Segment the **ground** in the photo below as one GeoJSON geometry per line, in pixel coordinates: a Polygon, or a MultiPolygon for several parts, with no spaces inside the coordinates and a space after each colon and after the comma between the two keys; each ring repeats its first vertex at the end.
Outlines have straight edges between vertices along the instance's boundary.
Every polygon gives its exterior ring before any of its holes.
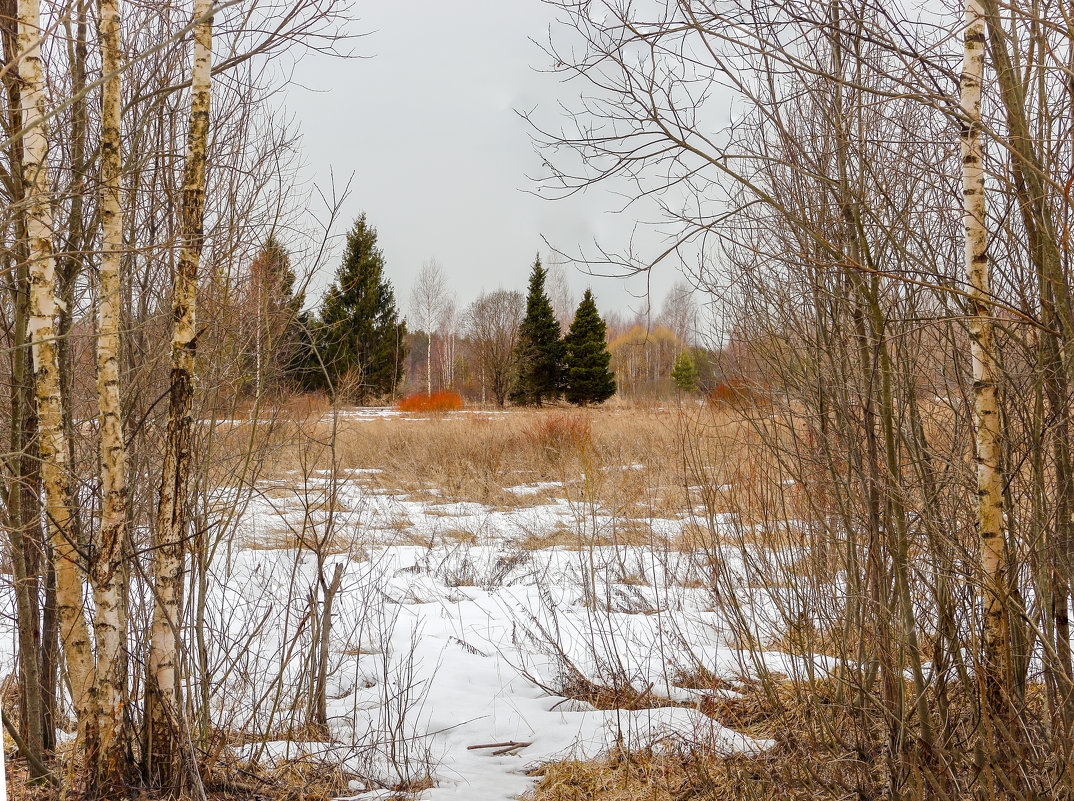
{"type": "MultiPolygon", "coordinates": [[[[189,605],[202,615],[207,641],[203,666],[215,731],[228,733],[218,759],[240,763],[250,774],[299,765],[334,765],[331,794],[368,800],[408,795],[434,801],[453,798],[487,801],[515,798],[532,791],[539,772],[546,798],[584,797],[552,794],[564,765],[601,759],[631,766],[622,755],[702,748],[709,754],[763,754],[774,741],[722,725],[714,709],[747,693],[755,664],[740,650],[714,603],[710,571],[737,568],[714,544],[727,517],[721,501],[743,468],[740,442],[734,459],[709,449],[712,462],[691,470],[679,444],[692,411],[672,408],[622,410],[466,411],[432,416],[399,413],[390,409],[323,410],[298,422],[234,420],[212,422],[221,458],[201,510],[212,527],[203,582],[193,578],[189,605]],[[340,578],[328,637],[326,727],[313,725],[310,674],[321,636],[319,612],[338,565],[340,578]],[[247,468],[251,441],[260,466],[256,475],[247,468]]],[[[800,668],[774,647],[765,663],[789,675],[800,668]]],[[[762,612],[772,599],[756,588],[744,588],[743,602],[762,612]]]]}

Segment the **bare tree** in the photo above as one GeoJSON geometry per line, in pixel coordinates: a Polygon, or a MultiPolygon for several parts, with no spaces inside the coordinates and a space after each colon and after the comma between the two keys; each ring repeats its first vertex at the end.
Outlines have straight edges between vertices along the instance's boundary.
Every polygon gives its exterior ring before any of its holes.
{"type": "MultiPolygon", "coordinates": [[[[290,244],[307,236],[295,223],[314,221],[293,200],[295,136],[268,102],[280,87],[271,57],[294,45],[332,49],[339,4],[289,0],[237,10],[232,3],[200,4],[193,18],[180,5],[124,6],[100,0],[94,42],[91,3],[79,0],[59,14],[12,0],[2,16],[3,62],[0,245],[0,330],[10,395],[4,421],[10,450],[0,462],[6,554],[13,568],[19,650],[17,736],[34,778],[45,778],[64,795],[71,776],[92,796],[142,784],[129,759],[147,758],[151,780],[172,788],[180,741],[187,762],[205,757],[216,734],[210,704],[212,631],[204,608],[214,551],[205,531],[227,529],[228,510],[207,511],[206,496],[220,453],[190,419],[213,420],[230,400],[236,329],[218,321],[236,318],[239,268],[249,264],[254,246],[282,228],[290,244]],[[169,684],[174,691],[163,728],[146,725],[148,749],[140,750],[133,735],[161,706],[146,696],[169,684]],[[219,126],[213,180],[206,180],[209,75],[221,90],[212,125],[219,126]],[[54,762],[49,755],[71,710],[79,726],[74,750],[54,762]],[[197,386],[190,380],[195,340],[209,357],[197,386]],[[173,315],[180,347],[176,372],[167,367],[173,315]],[[210,65],[210,31],[216,29],[227,56],[210,65]],[[170,432],[164,435],[162,398],[172,395],[170,432]],[[186,131],[190,154],[186,167],[176,157],[186,131]],[[138,585],[149,593],[128,591],[134,574],[155,577],[138,585]],[[92,638],[83,605],[93,597],[92,638]],[[183,727],[190,718],[202,724],[192,737],[183,727]],[[193,77],[188,42],[196,28],[193,77]],[[206,311],[194,329],[194,304],[206,311]],[[155,515],[161,478],[163,515],[155,515]],[[180,705],[179,684],[192,689],[180,705]]],[[[252,444],[238,474],[253,476],[260,466],[252,444]]],[[[309,269],[321,261],[311,235],[309,269]]],[[[197,785],[199,773],[192,768],[184,778],[197,785]]]]}
{"type": "MultiPolygon", "coordinates": [[[[981,592],[985,618],[983,643],[985,672],[981,685],[982,701],[991,714],[986,720],[992,726],[1007,716],[1010,670],[1010,637],[1007,622],[1007,559],[1003,518],[1002,477],[1000,469],[1000,418],[996,395],[998,372],[996,361],[988,241],[981,119],[981,99],[985,56],[986,28],[983,10],[978,0],[965,0],[964,56],[960,86],[960,101],[965,120],[961,133],[964,193],[964,235],[965,269],[970,291],[969,337],[972,357],[974,425],[976,436],[977,522],[983,577],[981,592]]],[[[993,747],[989,731],[986,748],[993,747]]]]}
{"type": "Polygon", "coordinates": [[[518,336],[518,329],[525,311],[525,299],[521,292],[500,289],[489,293],[483,293],[468,307],[465,317],[466,332],[471,343],[481,375],[483,391],[486,383],[501,408],[506,404],[513,373],[513,355],[518,336]]]}
{"type": "MultiPolygon", "coordinates": [[[[846,732],[866,750],[884,744],[884,768],[833,780],[866,789],[875,781],[909,797],[958,796],[979,780],[989,793],[1029,799],[1061,779],[1043,754],[1068,748],[1070,725],[1070,358],[1070,261],[1062,244],[1070,217],[1069,87],[1056,77],[1070,68],[1066,10],[1053,5],[967,4],[965,16],[934,27],[870,3],[625,3],[599,0],[588,4],[558,3],[568,33],[548,46],[554,64],[588,85],[561,125],[538,130],[551,169],[546,184],[567,193],[604,181],[655,212],[671,239],[650,258],[599,250],[589,264],[641,272],[673,259],[699,275],[701,287],[726,317],[746,406],[739,420],[753,432],[773,478],[802,487],[810,523],[801,543],[817,562],[812,588],[787,604],[785,623],[791,630],[826,631],[842,654],[836,674],[845,714],[863,721],[846,732]],[[1034,682],[1047,692],[1048,732],[1043,732],[1029,699],[1034,682]],[[956,57],[944,43],[965,36],[961,87],[956,57]],[[952,744],[961,736],[985,745],[972,759],[952,744]],[[711,125],[730,104],[733,122],[716,134],[711,125]],[[986,33],[997,80],[984,73],[986,33]],[[994,747],[1020,758],[996,766],[994,747]],[[834,569],[846,582],[835,588],[823,578],[834,569]]],[[[819,685],[809,674],[797,682],[800,701],[825,718],[819,685]]],[[[744,641],[757,629],[726,604],[744,641]]],[[[782,490],[765,507],[789,509],[794,501],[782,490]]],[[[741,577],[728,575],[719,594],[732,594],[741,577]]]]}
{"type": "Polygon", "coordinates": [[[665,297],[661,308],[660,319],[672,332],[682,344],[684,348],[689,347],[694,337],[697,327],[697,306],[693,296],[694,289],[682,279],[674,284],[665,297]]]}
{"type": "Polygon", "coordinates": [[[411,306],[420,327],[428,335],[428,347],[426,357],[426,394],[432,394],[432,383],[434,340],[434,331],[438,325],[448,297],[448,284],[441,265],[434,257],[425,261],[412,289],[411,306]]]}
{"type": "Polygon", "coordinates": [[[546,292],[552,305],[555,316],[560,325],[561,333],[565,334],[569,328],[577,305],[577,301],[569,283],[566,266],[562,258],[554,252],[547,255],[546,282],[546,292]]]}
{"type": "Polygon", "coordinates": [[[439,340],[439,355],[440,369],[439,374],[441,386],[454,387],[459,318],[457,301],[455,295],[446,295],[443,300],[437,325],[439,340]]]}
{"type": "Polygon", "coordinates": [[[168,423],[157,516],[157,541],[154,578],[155,601],[147,675],[148,696],[144,758],[147,771],[155,783],[170,788],[178,783],[182,756],[178,634],[181,618],[188,514],[186,509],[191,452],[193,383],[196,342],[195,318],[199,261],[204,243],[204,206],[211,86],[212,35],[212,8],[210,0],[196,0],[194,7],[194,43],[191,74],[191,100],[179,230],[180,252],[174,279],[172,308],[173,320],[168,423]]]}
{"type": "Polygon", "coordinates": [[[105,83],[102,88],[102,113],[100,155],[100,206],[102,251],[99,275],[97,356],[102,510],[98,543],[91,563],[95,606],[94,629],[97,646],[97,722],[100,752],[95,769],[97,785],[103,787],[122,782],[126,775],[126,743],[121,736],[124,718],[126,667],[126,634],[123,610],[124,581],[127,574],[122,563],[128,535],[126,481],[127,464],[120,389],[120,349],[121,269],[123,242],[123,224],[121,200],[121,155],[122,97],[119,5],[115,0],[99,0],[98,37],[105,83]]]}
{"type": "Polygon", "coordinates": [[[30,308],[27,329],[32,346],[41,467],[41,480],[47,526],[55,563],[57,605],[71,691],[78,719],[78,745],[95,754],[94,661],[83,605],[83,588],[78,545],[70,528],[72,500],[69,496],[67,444],[64,437],[58,352],[54,329],[57,304],[56,265],[52,242],[53,228],[47,154],[46,98],[41,50],[42,28],[39,0],[20,0],[18,7],[19,29],[19,75],[23,83],[21,98],[23,134],[22,171],[25,180],[27,255],[30,261],[30,308]]]}

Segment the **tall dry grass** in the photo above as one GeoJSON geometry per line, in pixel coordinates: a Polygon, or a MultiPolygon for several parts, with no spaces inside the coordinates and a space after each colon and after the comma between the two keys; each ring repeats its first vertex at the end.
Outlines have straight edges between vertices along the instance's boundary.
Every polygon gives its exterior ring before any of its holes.
{"type": "MultiPolygon", "coordinates": [[[[769,452],[756,446],[756,427],[744,419],[742,412],[706,405],[618,405],[605,408],[476,410],[451,413],[372,416],[369,410],[333,409],[326,402],[310,399],[288,402],[268,417],[270,421],[230,420],[217,426],[213,481],[226,486],[250,451],[260,454],[262,491],[288,487],[297,478],[314,470],[361,471],[364,485],[377,491],[444,503],[470,502],[501,510],[546,503],[554,498],[583,503],[622,520],[621,533],[636,544],[649,542],[648,520],[691,517],[674,546],[687,550],[713,546],[714,516],[735,512],[761,539],[776,520],[808,517],[810,486],[781,486],[769,452]],[[510,490],[524,485],[541,485],[525,493],[510,490]],[[706,443],[703,452],[692,445],[701,438],[706,443]]],[[[565,532],[561,542],[554,537],[530,544],[536,547],[574,542],[573,532],[565,532]]]]}

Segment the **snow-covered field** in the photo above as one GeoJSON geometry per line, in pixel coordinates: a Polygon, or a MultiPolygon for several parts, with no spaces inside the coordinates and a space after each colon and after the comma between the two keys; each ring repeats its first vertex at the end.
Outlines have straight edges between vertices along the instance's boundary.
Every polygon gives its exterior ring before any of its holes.
{"type": "MultiPolygon", "coordinates": [[[[290,498],[279,487],[248,507],[240,527],[246,546],[220,558],[214,569],[228,574],[214,585],[228,588],[211,606],[228,610],[227,628],[243,634],[241,676],[276,674],[319,573],[326,585],[338,564],[343,566],[340,591],[334,608],[327,710],[331,744],[280,740],[249,751],[286,757],[328,751],[349,754],[348,768],[385,788],[355,795],[367,799],[429,774],[436,785],[420,794],[421,799],[512,799],[533,785],[525,770],[539,762],[556,758],[593,756],[616,744],[637,747],[683,739],[725,751],[758,750],[769,746],[724,728],[698,710],[704,691],[679,686],[700,667],[731,682],[752,671],[726,636],[705,581],[703,561],[691,553],[639,545],[588,545],[621,521],[559,496],[518,508],[495,509],[476,504],[416,500],[376,488],[376,472],[354,471],[334,481],[325,475],[304,482],[302,498],[333,496],[331,553],[319,560],[312,550],[281,546],[281,532],[324,529],[330,514],[323,508],[311,515],[298,494],[290,498]],[[586,680],[597,686],[630,686],[653,704],[641,710],[599,709],[564,694],[586,680]],[[577,543],[532,550],[519,543],[555,533],[574,532],[577,543]],[[262,620],[266,610],[291,609],[291,619],[262,620]]],[[[221,719],[244,720],[252,714],[262,687],[245,679],[219,691],[221,719]]],[[[665,542],[695,518],[689,511],[679,518],[647,521],[665,542]]],[[[553,481],[506,488],[518,497],[556,493],[553,481]]],[[[295,652],[283,671],[302,672],[302,654],[295,652]]]]}
{"type": "MultiPolygon", "coordinates": [[[[355,799],[393,798],[394,788],[421,787],[418,798],[499,801],[518,797],[534,785],[526,769],[551,759],[595,756],[610,748],[701,742],[718,751],[759,751],[771,745],[727,729],[701,712],[705,693],[735,691],[685,687],[700,672],[723,679],[727,689],[752,672],[752,661],[737,649],[715,606],[704,556],[671,544],[687,525],[705,525],[692,509],[641,521],[653,537],[649,545],[615,535],[625,521],[550,480],[502,487],[517,503],[494,507],[472,502],[446,502],[433,487],[413,496],[383,484],[375,468],[279,476],[246,498],[241,490],[221,489],[216,503],[240,511],[218,537],[203,591],[213,717],[217,725],[246,735],[238,756],[248,760],[319,759],[345,762],[355,799]],[[310,737],[310,670],[319,641],[318,616],[338,565],[340,577],[328,642],[327,733],[310,737]],[[597,708],[581,698],[587,687],[627,689],[638,700],[633,709],[597,708]]],[[[775,596],[743,583],[741,603],[761,616],[775,596]]],[[[766,663],[790,676],[800,669],[781,653],[770,653],[766,663]]],[[[5,661],[10,664],[12,637],[3,637],[5,661]]],[[[645,465],[623,464],[622,470],[640,471],[645,465]]],[[[409,420],[380,412],[379,419],[409,420]]],[[[356,421],[375,416],[354,412],[356,421]]]]}

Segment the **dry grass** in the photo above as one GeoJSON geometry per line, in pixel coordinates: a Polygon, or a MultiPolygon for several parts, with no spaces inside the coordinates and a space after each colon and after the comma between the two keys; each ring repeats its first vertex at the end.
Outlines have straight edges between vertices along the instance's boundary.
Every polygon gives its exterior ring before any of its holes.
{"type": "Polygon", "coordinates": [[[783,751],[757,756],[740,755],[720,757],[708,752],[670,748],[655,748],[644,752],[633,752],[585,762],[571,761],[551,764],[541,767],[539,785],[523,801],[702,801],[784,801],[791,798],[800,801],[835,801],[851,797],[820,788],[807,772],[812,769],[824,770],[824,766],[806,762],[801,755],[783,751]]]}
{"type": "MultiPolygon", "coordinates": [[[[577,521],[548,531],[532,531],[514,542],[522,550],[630,545],[716,553],[715,533],[709,526],[688,521],[671,543],[654,536],[650,521],[703,511],[706,516],[735,513],[739,526],[732,536],[762,545],[773,539],[792,540],[794,533],[780,530],[777,522],[789,518],[808,519],[807,486],[785,483],[785,476],[759,453],[754,425],[737,409],[708,406],[679,413],[675,409],[635,408],[512,410],[506,414],[459,413],[438,415],[356,419],[343,415],[337,427],[334,452],[329,446],[333,428],[323,409],[302,419],[284,419],[258,433],[274,455],[265,461],[266,474],[277,488],[335,464],[339,471],[364,470],[361,479],[368,488],[432,503],[472,502],[505,511],[565,498],[577,521]],[[511,492],[507,487],[552,483],[527,494],[511,492]]],[[[770,756],[722,758],[702,739],[688,753],[679,748],[655,748],[642,753],[619,753],[595,762],[547,765],[534,799],[541,801],[647,799],[658,801],[694,797],[777,798],[762,788],[774,786],[770,756]],[[713,782],[737,787],[755,773],[754,796],[713,795],[713,782]]],[[[768,694],[747,686],[740,697],[726,698],[727,683],[701,675],[679,683],[710,691],[696,706],[728,728],[764,737],[774,736],[780,724],[768,694]]],[[[556,692],[603,709],[644,709],[674,703],[629,685],[603,686],[578,676],[556,692]]],[[[464,546],[479,541],[478,533],[449,527],[436,538],[464,546]]],[[[645,576],[623,574],[620,584],[643,587],[645,576]]],[[[223,432],[244,448],[242,425],[223,432]]],[[[412,535],[408,520],[399,523],[400,542],[412,535]]],[[[460,584],[477,579],[459,576],[460,584]]]]}
{"type": "Polygon", "coordinates": [[[362,542],[352,534],[337,533],[325,541],[313,536],[304,536],[299,532],[288,528],[279,527],[259,530],[256,536],[244,537],[243,548],[265,551],[287,549],[318,550],[325,555],[360,554],[362,559],[368,558],[361,546],[362,542]]]}
{"type": "MultiPolygon", "coordinates": [[[[576,500],[601,504],[605,509],[626,514],[680,514],[686,503],[686,473],[679,450],[675,411],[649,408],[590,409],[512,409],[508,413],[484,414],[476,411],[436,416],[354,419],[344,415],[339,419],[335,452],[338,470],[380,470],[362,477],[369,486],[395,493],[410,493],[416,497],[435,489],[437,498],[447,502],[470,501],[505,510],[548,502],[550,497],[563,497],[564,489],[546,488],[524,495],[505,490],[510,486],[559,481],[576,500]]],[[[331,467],[331,416],[316,407],[306,416],[288,416],[288,409],[262,415],[258,424],[233,420],[214,431],[214,448],[219,456],[215,480],[226,485],[249,449],[257,452],[261,469],[259,480],[270,484],[275,497],[304,475],[331,467]]]]}
{"type": "Polygon", "coordinates": [[[523,797],[528,801],[671,801],[677,797],[673,792],[673,785],[677,783],[670,775],[682,771],[678,761],[656,752],[635,753],[623,752],[602,759],[583,761],[571,760],[544,765],[535,773],[541,777],[535,792],[523,797]]]}
{"type": "MultiPolygon", "coordinates": [[[[658,541],[650,527],[651,519],[672,519],[703,510],[706,515],[735,514],[741,525],[736,534],[767,545],[769,524],[790,517],[808,518],[811,512],[803,499],[809,487],[784,483],[778,470],[758,456],[756,422],[745,419],[741,410],[710,407],[643,407],[512,409],[388,417],[356,416],[344,408],[335,420],[326,404],[292,402],[278,410],[262,410],[256,422],[232,420],[214,432],[215,479],[224,485],[235,479],[236,465],[257,462],[259,483],[273,499],[298,493],[303,484],[335,465],[336,474],[372,490],[430,504],[472,502],[502,512],[566,499],[578,520],[597,514],[615,521],[581,537],[567,530],[524,536],[524,548],[650,545],[686,550],[711,550],[715,545],[713,532],[690,521],[672,542],[658,541]],[[515,492],[510,488],[526,485],[529,492],[515,492]]],[[[400,542],[408,542],[409,520],[398,525],[400,542]]]]}
{"type": "MultiPolygon", "coordinates": [[[[647,749],[626,752],[618,749],[601,758],[587,761],[568,760],[545,764],[531,772],[541,778],[536,787],[523,801],[686,801],[844,801],[851,798],[872,799],[891,798],[891,765],[885,758],[888,720],[882,709],[859,707],[848,701],[853,689],[833,678],[800,684],[773,676],[769,682],[752,681],[729,684],[702,670],[693,676],[679,676],[678,684],[714,690],[699,709],[722,726],[756,738],[774,741],[772,748],[757,754],[725,754],[701,730],[687,740],[677,738],[655,743],[647,749]]],[[[978,688],[951,686],[950,709],[961,743],[969,742],[970,731],[958,729],[968,724],[978,688]]],[[[961,775],[943,778],[945,795],[932,795],[933,784],[925,785],[925,796],[962,801],[983,796],[974,790],[973,776],[961,775]]],[[[1032,719],[1044,719],[1043,687],[1031,686],[1025,700],[1032,719]]],[[[1043,757],[1056,776],[1065,769],[1061,758],[1043,757]]],[[[1063,798],[1061,787],[1059,793],[1033,796],[1063,798]]]]}
{"type": "MultiPolygon", "coordinates": [[[[221,759],[203,762],[201,780],[207,801],[327,801],[356,793],[351,787],[352,780],[362,783],[360,778],[343,770],[337,765],[318,759],[294,759],[278,765],[256,766],[228,757],[226,750],[221,752],[221,759]]],[[[60,745],[49,767],[64,778],[62,795],[49,783],[31,782],[25,760],[9,758],[12,752],[8,751],[8,796],[15,801],[79,801],[90,798],[72,745],[68,743],[60,745]]],[[[109,787],[111,798],[136,798],[140,801],[163,801],[176,797],[172,792],[136,786],[125,787],[109,787]]],[[[396,788],[400,799],[413,798],[415,793],[432,785],[428,782],[422,786],[396,788]]],[[[201,794],[190,787],[180,794],[180,798],[196,798],[201,794]]],[[[364,789],[375,789],[367,784],[364,789]]]]}
{"type": "Polygon", "coordinates": [[[516,540],[516,544],[523,549],[533,551],[556,547],[567,549],[581,549],[585,544],[579,533],[565,526],[558,526],[550,530],[538,532],[528,532],[522,537],[516,540]]]}
{"type": "MultiPolygon", "coordinates": [[[[835,687],[821,683],[810,703],[803,703],[803,692],[788,681],[764,686],[759,681],[735,685],[739,693],[729,698],[722,692],[713,692],[700,709],[723,726],[754,737],[776,740],[774,748],[759,754],[724,754],[701,732],[689,742],[676,739],[631,752],[615,751],[603,758],[583,762],[572,760],[545,764],[534,772],[542,778],[524,801],[678,801],[682,799],[708,799],[712,801],[774,801],[788,799],[833,801],[843,797],[842,779],[834,774],[852,762],[863,787],[880,787],[880,767],[829,743],[818,742],[814,703],[822,703],[835,687]]],[[[680,677],[684,686],[723,691],[731,685],[701,670],[695,677],[680,677]]],[[[840,729],[854,722],[836,721],[840,729]]]]}

